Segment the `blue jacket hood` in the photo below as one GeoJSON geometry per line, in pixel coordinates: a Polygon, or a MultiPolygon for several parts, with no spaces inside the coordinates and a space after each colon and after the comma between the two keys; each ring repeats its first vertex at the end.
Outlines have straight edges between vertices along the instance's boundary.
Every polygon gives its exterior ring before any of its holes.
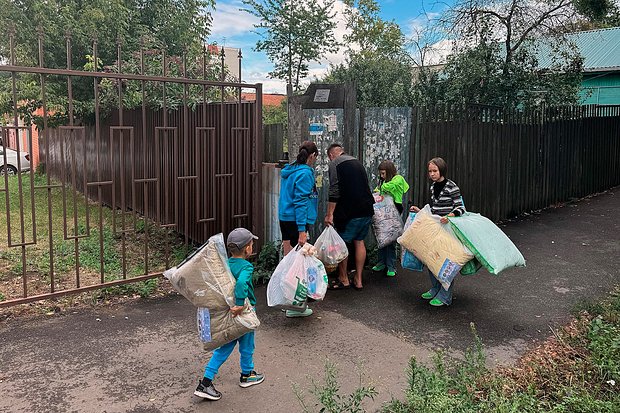
{"type": "Polygon", "coordinates": [[[294,164],[289,164],[284,167],[281,172],[281,176],[284,180],[288,178],[292,175],[301,172],[305,169],[310,171],[311,172],[312,172],[312,168],[306,164],[302,164],[292,163],[294,164]]]}

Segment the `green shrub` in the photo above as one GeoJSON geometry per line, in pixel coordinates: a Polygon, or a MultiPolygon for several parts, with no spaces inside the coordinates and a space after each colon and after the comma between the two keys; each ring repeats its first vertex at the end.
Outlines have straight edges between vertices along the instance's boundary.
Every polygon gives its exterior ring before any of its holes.
{"type": "Polygon", "coordinates": [[[279,262],[281,243],[279,242],[270,242],[263,245],[263,246],[257,257],[253,277],[255,283],[267,283],[272,274],[279,262]]]}

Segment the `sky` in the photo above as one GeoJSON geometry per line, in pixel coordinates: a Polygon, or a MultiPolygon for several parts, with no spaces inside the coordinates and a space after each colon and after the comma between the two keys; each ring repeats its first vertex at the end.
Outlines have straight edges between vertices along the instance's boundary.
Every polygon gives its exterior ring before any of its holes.
{"type": "MultiPolygon", "coordinates": [[[[240,0],[218,0],[213,15],[213,24],[209,42],[214,42],[221,46],[241,48],[243,57],[242,64],[242,82],[247,83],[263,83],[263,93],[285,93],[286,89],[284,82],[276,79],[270,79],[267,74],[272,70],[273,66],[265,54],[253,51],[255,45],[260,36],[254,32],[254,26],[259,20],[250,14],[239,9],[245,8],[240,0]]],[[[381,10],[380,16],[385,20],[394,21],[399,24],[405,35],[410,35],[414,29],[426,20],[422,16],[426,14],[432,17],[438,15],[450,0],[445,1],[431,0],[378,0],[381,10]]],[[[337,64],[344,60],[343,52],[328,55],[322,62],[314,62],[310,64],[310,72],[309,79],[323,75],[327,70],[330,64],[337,64]]],[[[338,22],[335,32],[337,40],[341,40],[346,30],[345,24],[340,11],[345,8],[341,0],[336,0],[335,6],[338,22]]]]}

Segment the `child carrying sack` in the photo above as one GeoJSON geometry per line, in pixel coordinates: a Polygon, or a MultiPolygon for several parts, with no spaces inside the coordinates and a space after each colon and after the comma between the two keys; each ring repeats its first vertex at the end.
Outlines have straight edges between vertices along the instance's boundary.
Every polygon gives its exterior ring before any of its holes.
{"type": "Polygon", "coordinates": [[[327,273],[334,271],[340,262],[344,260],[348,257],[348,249],[346,244],[334,228],[329,224],[323,231],[316,241],[315,246],[317,250],[316,256],[324,265],[327,273]]]}
{"type": "MultiPolygon", "coordinates": [[[[402,268],[414,271],[423,271],[423,263],[411,252],[404,248],[402,248],[401,260],[401,264],[402,268]]],[[[403,231],[405,232],[410,226],[413,222],[417,213],[410,211],[408,217],[405,223],[403,231]]]]}
{"type": "MultiPolygon", "coordinates": [[[[229,308],[235,306],[234,291],[236,281],[229,270],[223,235],[220,233],[212,237],[202,246],[179,265],[164,272],[164,277],[168,279],[174,289],[190,301],[196,307],[209,309],[209,332],[212,340],[205,344],[205,349],[211,350],[221,346],[233,340],[258,327],[260,323],[253,308],[247,299],[245,300],[244,311],[234,318],[229,308]]],[[[203,334],[199,328],[199,334],[203,334]]]]}
{"type": "Polygon", "coordinates": [[[323,299],[327,289],[328,280],[324,265],[314,255],[317,251],[311,244],[307,243],[302,247],[291,250],[278,265],[269,281],[267,288],[267,298],[268,306],[299,311],[303,311],[307,306],[307,296],[317,300],[323,299]]]}
{"type": "Polygon", "coordinates": [[[449,217],[450,224],[455,234],[459,239],[474,255],[479,262],[492,274],[498,274],[505,269],[511,267],[525,267],[525,260],[523,256],[510,239],[504,234],[502,230],[491,221],[482,215],[475,213],[466,213],[460,217],[449,217]]]}
{"type": "Polygon", "coordinates": [[[373,228],[377,242],[377,247],[382,248],[396,241],[399,236],[403,233],[403,224],[399,213],[391,196],[387,195],[383,196],[375,192],[374,196],[375,200],[374,209],[374,214],[372,218],[372,222],[373,228]]]}
{"type": "Polygon", "coordinates": [[[441,217],[431,213],[430,207],[427,205],[418,212],[412,224],[398,240],[403,247],[412,252],[419,260],[423,262],[441,283],[446,290],[460,270],[474,256],[461,243],[453,233],[449,224],[443,225],[440,221],[441,217]]]}

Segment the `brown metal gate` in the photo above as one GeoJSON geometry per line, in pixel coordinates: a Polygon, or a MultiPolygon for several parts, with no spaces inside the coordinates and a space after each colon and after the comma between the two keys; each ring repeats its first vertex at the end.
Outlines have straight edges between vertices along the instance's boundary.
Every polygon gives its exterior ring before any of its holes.
{"type": "MultiPolygon", "coordinates": [[[[217,59],[221,69],[221,81],[206,80],[207,66],[214,63],[203,48],[203,79],[187,77],[185,55],[180,59],[180,76],[170,76],[168,58],[162,53],[161,76],[146,75],[142,65],[139,73],[124,73],[119,62],[116,71],[84,71],[71,68],[71,37],[67,36],[67,68],[60,69],[44,67],[43,35],[39,35],[39,66],[35,67],[19,65],[15,57],[14,31],[9,32],[11,56],[9,64],[0,65],[0,73],[9,74],[14,101],[9,125],[2,125],[2,148],[6,147],[9,135],[22,135],[29,146],[15,149],[33,153],[33,132],[39,132],[43,175],[30,172],[0,178],[1,215],[0,229],[7,238],[0,240],[0,281],[13,284],[12,293],[0,295],[0,308],[74,293],[146,280],[158,276],[178,258],[172,256],[171,241],[180,236],[188,248],[219,232],[225,232],[242,225],[262,237],[262,204],[260,196],[262,148],[262,85],[225,81],[224,49],[217,59]],[[37,76],[40,95],[41,129],[25,123],[18,114],[21,105],[17,80],[21,76],[37,76]],[[50,77],[66,79],[66,123],[52,126],[50,120],[54,113],[47,108],[46,83],[50,77]],[[73,105],[73,90],[76,79],[92,79],[93,97],[92,119],[79,118],[73,105]],[[114,82],[119,106],[110,113],[103,113],[99,95],[103,81],[114,82]],[[123,95],[129,81],[139,85],[143,102],[139,108],[124,109],[123,95]],[[161,94],[161,106],[155,109],[146,104],[146,94],[155,89],[161,94]],[[128,261],[128,249],[141,249],[138,272],[128,261]],[[81,262],[85,243],[90,252],[88,258],[99,256],[99,265],[81,262]],[[251,88],[257,99],[252,102],[242,102],[241,90],[251,88]],[[169,90],[182,90],[175,105],[170,103],[169,90]],[[189,106],[190,88],[203,98],[189,106]],[[211,98],[214,91],[220,95],[216,102],[211,98]],[[118,259],[111,261],[103,258],[110,254],[118,259]],[[44,260],[43,270],[36,262],[44,260]],[[48,217],[40,217],[42,209],[48,217]]],[[[97,39],[93,43],[93,58],[97,62],[97,39]]],[[[140,61],[144,62],[145,51],[140,49],[140,61]]],[[[241,75],[241,55],[239,51],[239,79],[241,75]]],[[[122,61],[119,41],[118,62],[122,61]]]]}

